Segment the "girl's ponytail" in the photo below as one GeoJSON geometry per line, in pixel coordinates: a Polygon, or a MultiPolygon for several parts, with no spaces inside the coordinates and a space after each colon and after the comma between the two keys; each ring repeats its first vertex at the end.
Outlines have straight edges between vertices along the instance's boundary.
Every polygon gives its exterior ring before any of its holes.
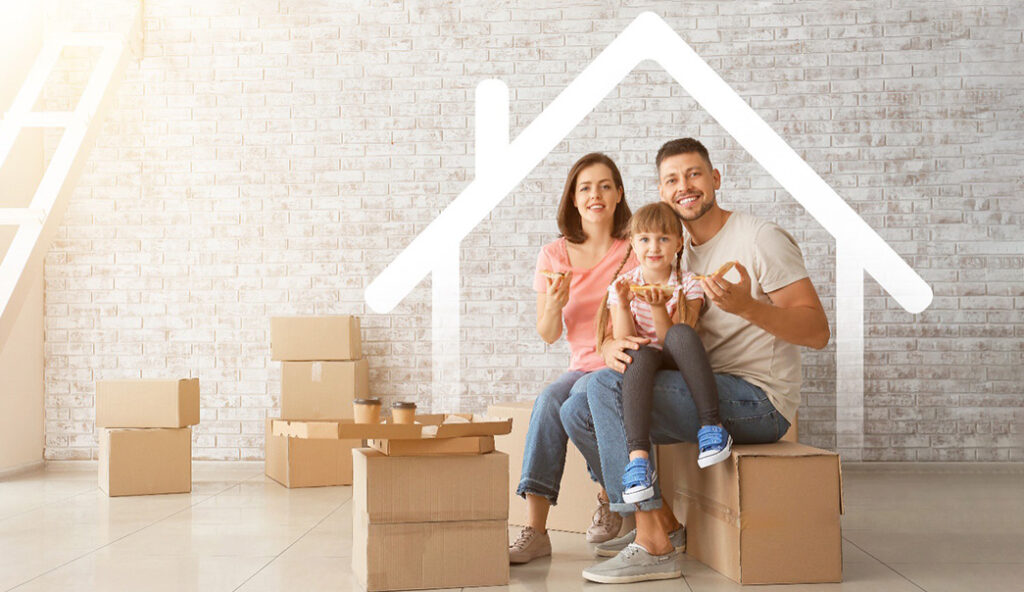
{"type": "MultiPolygon", "coordinates": [[[[609,315],[607,307],[608,295],[608,291],[606,290],[598,311],[596,321],[596,348],[599,354],[600,349],[605,339],[609,315]]],[[[613,275],[613,279],[609,287],[613,284],[618,277],[621,270],[624,266],[632,253],[632,244],[630,243],[627,248],[625,255],[613,275]]]]}

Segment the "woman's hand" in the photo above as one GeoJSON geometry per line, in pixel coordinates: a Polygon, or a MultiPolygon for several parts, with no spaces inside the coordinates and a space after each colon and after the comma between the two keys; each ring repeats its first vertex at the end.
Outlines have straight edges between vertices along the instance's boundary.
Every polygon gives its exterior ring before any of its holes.
{"type": "Polygon", "coordinates": [[[606,365],[610,368],[621,373],[625,372],[627,366],[632,360],[625,350],[637,350],[640,346],[648,344],[651,340],[635,336],[628,336],[621,339],[608,339],[601,347],[601,353],[606,365]]]}
{"type": "Polygon", "coordinates": [[[545,304],[549,311],[560,315],[562,310],[568,302],[569,296],[569,292],[572,276],[571,271],[556,279],[547,279],[548,283],[545,304]]]}
{"type": "Polygon", "coordinates": [[[621,276],[614,282],[614,286],[620,306],[627,306],[634,296],[630,288],[629,280],[625,277],[621,276]]]}

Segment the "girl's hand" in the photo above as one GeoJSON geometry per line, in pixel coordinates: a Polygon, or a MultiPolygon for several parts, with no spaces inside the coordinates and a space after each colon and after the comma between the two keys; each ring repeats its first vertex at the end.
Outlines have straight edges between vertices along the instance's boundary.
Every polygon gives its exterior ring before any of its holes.
{"type": "Polygon", "coordinates": [[[666,296],[663,290],[658,290],[644,290],[638,293],[637,297],[653,307],[662,307],[666,306],[672,296],[666,296]]]}
{"type": "Polygon", "coordinates": [[[625,350],[637,350],[640,346],[648,344],[650,340],[645,338],[641,338],[636,336],[628,336],[621,339],[610,339],[605,341],[601,349],[601,353],[607,367],[621,373],[624,373],[628,364],[633,360],[625,350]]]}
{"type": "Polygon", "coordinates": [[[627,278],[623,277],[619,277],[614,283],[615,290],[619,301],[620,306],[626,306],[633,299],[633,293],[630,288],[630,284],[627,278]]]}
{"type": "Polygon", "coordinates": [[[556,279],[547,279],[548,283],[545,303],[547,308],[553,312],[560,313],[567,303],[569,298],[569,292],[572,276],[571,271],[556,279]]]}

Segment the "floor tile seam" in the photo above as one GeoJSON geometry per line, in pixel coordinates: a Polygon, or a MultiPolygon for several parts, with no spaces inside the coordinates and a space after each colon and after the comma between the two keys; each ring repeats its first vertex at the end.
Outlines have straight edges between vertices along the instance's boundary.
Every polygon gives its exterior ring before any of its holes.
{"type": "Polygon", "coordinates": [[[884,561],[869,552],[844,536],[840,538],[859,550],[866,555],[870,557],[917,588],[923,592],[928,592],[927,590],[909,577],[896,569],[884,561]]]}
{"type": "Polygon", "coordinates": [[[61,504],[76,497],[95,492],[98,488],[98,484],[92,487],[54,500],[50,502],[41,503],[25,511],[0,518],[0,523],[1,523],[10,519],[25,515],[55,504],[61,504]]]}
{"type": "MultiPolygon", "coordinates": [[[[233,482],[231,485],[218,492],[208,496],[197,502],[188,505],[150,523],[107,542],[65,562],[41,573],[8,589],[9,592],[23,586],[93,554],[113,544],[153,526],[223,493],[243,482],[256,477],[254,476],[244,480],[233,482]]],[[[89,491],[94,492],[95,488],[89,491]]]]}
{"type": "Polygon", "coordinates": [[[332,516],[339,510],[351,501],[351,496],[349,499],[342,501],[339,505],[329,512],[322,518],[294,540],[262,566],[254,572],[237,586],[232,592],[237,592],[260,573],[306,536],[332,516]]]}

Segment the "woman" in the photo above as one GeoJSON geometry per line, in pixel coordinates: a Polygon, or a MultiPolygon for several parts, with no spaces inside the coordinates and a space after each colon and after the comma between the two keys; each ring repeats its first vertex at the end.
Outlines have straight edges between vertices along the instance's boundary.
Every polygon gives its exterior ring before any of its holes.
{"type": "MultiPolygon", "coordinates": [[[[516,493],[526,499],[528,524],[510,547],[510,563],[524,563],[551,553],[550,540],[546,531],[547,510],[556,503],[565,461],[568,438],[558,414],[562,405],[572,394],[586,397],[586,375],[606,366],[595,346],[594,320],[608,284],[620,273],[631,269],[638,264],[630,252],[626,238],[631,213],[625,199],[621,175],[615,163],[604,154],[591,153],[578,160],[570,170],[558,210],[558,221],[561,237],[543,247],[538,258],[534,286],[537,293],[537,331],[546,343],[555,343],[565,333],[571,352],[570,368],[542,391],[535,401],[527,434],[521,480],[516,493]]],[[[603,490],[598,496],[599,506],[586,536],[589,542],[603,542],[616,536],[623,519],[609,510],[607,496],[603,490]]]]}

